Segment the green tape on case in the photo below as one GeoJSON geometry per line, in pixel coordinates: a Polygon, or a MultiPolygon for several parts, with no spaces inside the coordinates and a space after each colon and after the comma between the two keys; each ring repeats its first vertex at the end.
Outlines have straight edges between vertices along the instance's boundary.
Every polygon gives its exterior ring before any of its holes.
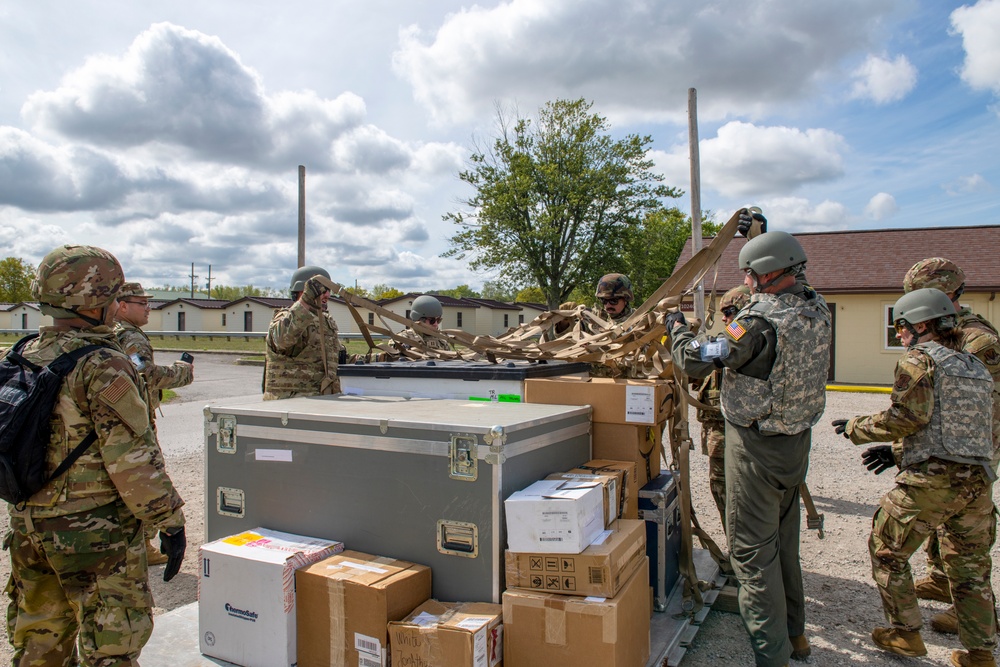
{"type": "Polygon", "coordinates": [[[499,402],[504,402],[521,403],[521,397],[516,394],[501,394],[497,396],[499,402]]]}

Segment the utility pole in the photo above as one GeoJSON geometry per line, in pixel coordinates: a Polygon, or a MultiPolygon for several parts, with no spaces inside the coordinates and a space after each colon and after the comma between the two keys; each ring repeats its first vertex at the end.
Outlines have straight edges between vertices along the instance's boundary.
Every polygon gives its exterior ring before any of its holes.
{"type": "Polygon", "coordinates": [[[189,276],[191,280],[190,285],[190,294],[191,298],[194,298],[195,290],[195,279],[199,277],[194,272],[194,264],[192,261],[191,268],[191,272],[190,276],[189,276]]]}
{"type": "Polygon", "coordinates": [[[305,236],[306,232],[305,219],[305,176],[306,170],[304,165],[299,165],[298,170],[298,194],[299,198],[298,217],[298,267],[305,266],[305,236]]]}
{"type": "MultiPolygon", "coordinates": [[[[692,256],[698,253],[702,248],[701,207],[700,200],[700,164],[696,101],[696,88],[689,88],[688,93],[689,137],[690,167],[690,188],[692,231],[692,256]]],[[[700,280],[695,288],[694,297],[694,314],[702,323],[703,329],[705,325],[704,281],[700,280]]]]}
{"type": "Polygon", "coordinates": [[[211,269],[213,268],[209,264],[208,271],[207,285],[208,293],[208,297],[211,298],[212,273],[211,269]]]}

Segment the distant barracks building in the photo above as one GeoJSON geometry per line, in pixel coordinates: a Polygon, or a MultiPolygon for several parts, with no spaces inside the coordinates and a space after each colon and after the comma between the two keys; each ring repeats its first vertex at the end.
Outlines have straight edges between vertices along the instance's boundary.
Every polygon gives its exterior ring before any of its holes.
{"type": "MultiPolygon", "coordinates": [[[[902,349],[896,340],[891,309],[896,300],[903,295],[903,277],[916,262],[929,257],[943,257],[951,260],[963,269],[967,276],[966,289],[959,302],[995,325],[1000,324],[1000,304],[997,299],[1000,286],[1000,225],[887,230],[870,230],[795,234],[807,254],[806,272],[811,286],[824,296],[832,312],[834,329],[829,382],[856,384],[884,384],[892,376],[902,349]]],[[[738,236],[729,244],[720,261],[716,287],[717,297],[744,280],[736,259],[747,239],[738,236]]],[[[690,239],[677,262],[679,267],[692,256],[690,239]]],[[[709,271],[705,284],[706,296],[711,289],[714,271],[709,271]]],[[[713,330],[721,332],[721,317],[717,312],[713,330]]]]}

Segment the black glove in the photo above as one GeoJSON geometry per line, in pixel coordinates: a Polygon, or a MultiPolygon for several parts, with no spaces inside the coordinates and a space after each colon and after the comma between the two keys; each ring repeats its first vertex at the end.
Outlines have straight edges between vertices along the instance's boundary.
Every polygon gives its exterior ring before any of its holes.
{"type": "Polygon", "coordinates": [[[172,535],[162,531],[159,533],[160,541],[160,552],[168,557],[163,576],[163,581],[168,582],[179,572],[182,563],[186,548],[186,539],[184,526],[172,535]]]}
{"type": "Polygon", "coordinates": [[[832,424],[836,433],[850,440],[850,436],[846,432],[846,427],[848,420],[844,419],[837,419],[832,421],[832,424]]]}
{"type": "Polygon", "coordinates": [[[665,318],[665,325],[668,332],[672,331],[678,324],[687,324],[684,314],[679,311],[668,313],[665,318]]]}
{"type": "Polygon", "coordinates": [[[191,354],[187,352],[183,352],[180,358],[182,362],[188,363],[193,365],[194,358],[191,354]]]}
{"type": "Polygon", "coordinates": [[[737,229],[740,234],[747,237],[754,221],[759,221],[761,225],[761,233],[765,233],[767,221],[765,217],[760,213],[746,209],[742,209],[739,216],[737,229]]]}
{"type": "Polygon", "coordinates": [[[330,289],[322,284],[317,279],[316,275],[305,282],[302,296],[302,300],[307,304],[316,308],[321,307],[320,297],[330,289]]]}
{"type": "Polygon", "coordinates": [[[338,364],[343,365],[348,365],[348,354],[346,348],[342,347],[339,351],[338,356],[338,364]]]}
{"type": "Polygon", "coordinates": [[[881,445],[866,449],[862,454],[862,459],[868,470],[873,472],[877,475],[892,467],[896,466],[895,456],[893,454],[891,445],[881,445]]]}

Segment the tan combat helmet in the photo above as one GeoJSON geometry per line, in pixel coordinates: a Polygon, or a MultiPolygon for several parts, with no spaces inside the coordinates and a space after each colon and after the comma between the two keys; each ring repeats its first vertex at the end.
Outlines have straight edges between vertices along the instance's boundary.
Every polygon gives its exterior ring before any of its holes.
{"type": "Polygon", "coordinates": [[[744,285],[740,285],[727,291],[720,299],[720,311],[724,311],[728,308],[735,307],[737,311],[741,310],[749,303],[751,296],[750,289],[744,285]]]}
{"type": "Polygon", "coordinates": [[[634,299],[634,295],[630,279],[624,275],[619,273],[605,274],[598,282],[597,289],[595,295],[597,299],[612,299],[618,297],[624,297],[627,303],[631,303],[634,299]]]}
{"type": "Polygon", "coordinates": [[[935,257],[919,261],[907,272],[904,278],[904,292],[908,293],[921,288],[935,288],[957,299],[964,290],[966,279],[965,273],[957,264],[945,258],[935,257]]]}
{"type": "Polygon", "coordinates": [[[120,300],[127,298],[149,299],[155,295],[146,292],[140,283],[136,282],[125,282],[116,297],[120,300]]]}
{"type": "Polygon", "coordinates": [[[79,310],[89,310],[107,307],[117,298],[124,282],[123,270],[117,259],[109,251],[93,246],[64,245],[53,250],[42,259],[31,286],[32,296],[40,303],[40,310],[56,319],[80,318],[79,310]]]}

